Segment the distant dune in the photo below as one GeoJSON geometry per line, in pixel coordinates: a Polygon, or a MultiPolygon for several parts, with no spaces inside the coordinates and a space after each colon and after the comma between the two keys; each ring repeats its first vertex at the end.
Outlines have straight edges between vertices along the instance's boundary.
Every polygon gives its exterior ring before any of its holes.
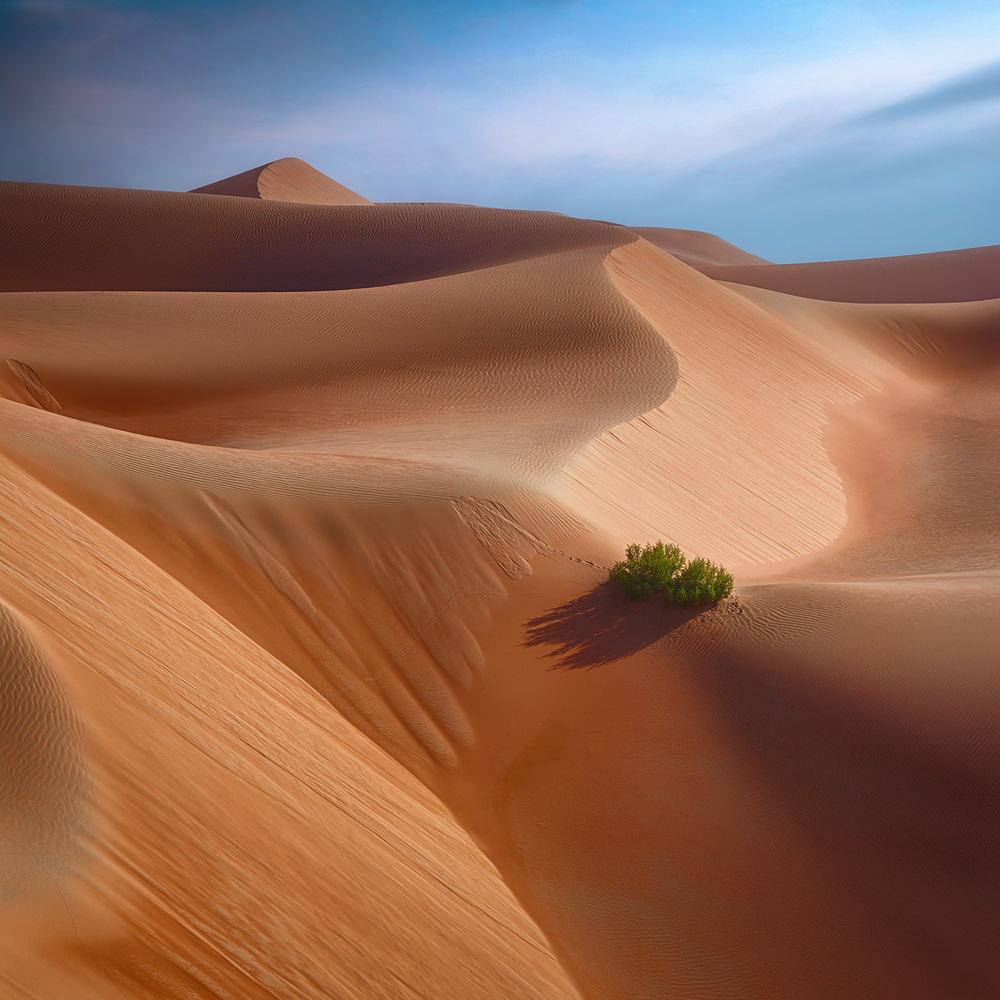
{"type": "Polygon", "coordinates": [[[366,205],[371,204],[368,200],[333,180],[297,158],[284,158],[200,188],[195,189],[193,193],[215,194],[256,198],[271,201],[333,205],[366,205]]]}
{"type": "Polygon", "coordinates": [[[996,654],[1000,632],[1000,290],[996,247],[875,261],[772,265],[708,234],[468,206],[372,204],[296,159],[284,159],[187,193],[1,183],[7,265],[0,276],[0,694],[0,995],[58,1000],[430,997],[436,1000],[682,998],[992,1000],[998,995],[1000,738],[996,654]],[[661,538],[726,564],[737,577],[734,596],[715,607],[680,610],[625,602],[606,581],[627,543],[661,538]]]}
{"type": "Polygon", "coordinates": [[[1000,298],[1000,247],[983,247],[921,255],[848,261],[758,266],[753,263],[726,268],[703,268],[704,272],[716,278],[814,299],[867,303],[918,303],[971,301],[1000,298]]]}
{"type": "Polygon", "coordinates": [[[738,248],[716,236],[706,233],[686,230],[646,227],[631,227],[632,231],[650,243],[700,270],[706,267],[715,265],[729,266],[766,265],[770,262],[738,248]]]}

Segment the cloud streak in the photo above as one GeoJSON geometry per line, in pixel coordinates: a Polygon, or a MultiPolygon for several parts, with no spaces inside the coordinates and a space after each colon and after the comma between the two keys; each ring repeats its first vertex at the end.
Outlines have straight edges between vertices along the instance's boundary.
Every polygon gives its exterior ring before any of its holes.
{"type": "Polygon", "coordinates": [[[917,117],[965,108],[970,105],[988,102],[1000,101],[1000,61],[901,101],[894,103],[871,114],[870,121],[891,121],[917,117]]]}

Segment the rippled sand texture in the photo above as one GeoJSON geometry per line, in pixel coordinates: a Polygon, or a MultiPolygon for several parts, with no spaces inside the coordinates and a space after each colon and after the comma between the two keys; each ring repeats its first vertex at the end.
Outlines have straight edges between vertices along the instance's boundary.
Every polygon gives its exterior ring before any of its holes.
{"type": "Polygon", "coordinates": [[[464,206],[372,204],[298,160],[282,160],[186,194],[3,183],[0,195],[13,242],[0,296],[0,694],[0,927],[0,996],[44,998],[691,998],[968,1000],[998,995],[1000,764],[995,657],[1000,626],[998,303],[989,249],[880,261],[774,266],[707,234],[464,206]],[[736,595],[716,608],[680,611],[625,603],[605,582],[625,543],[659,538],[725,563],[736,572],[736,595]]]}
{"type": "Polygon", "coordinates": [[[58,880],[64,867],[72,861],[75,845],[85,823],[88,788],[87,774],[80,752],[77,720],[50,665],[15,616],[0,604],[0,800],[3,804],[0,827],[0,902],[29,891],[47,879],[58,880]]]}

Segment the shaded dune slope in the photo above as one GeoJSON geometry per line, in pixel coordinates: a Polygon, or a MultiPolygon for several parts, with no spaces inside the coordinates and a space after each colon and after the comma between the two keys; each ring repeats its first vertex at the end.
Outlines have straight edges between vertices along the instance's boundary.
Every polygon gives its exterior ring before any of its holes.
{"type": "Polygon", "coordinates": [[[865,303],[921,303],[969,301],[1000,298],[1000,247],[982,247],[919,255],[832,262],[773,265],[736,265],[725,269],[709,267],[702,268],[707,275],[720,279],[816,299],[865,303]]]}
{"type": "Polygon", "coordinates": [[[823,302],[739,284],[741,252],[703,234],[622,228],[549,215],[439,206],[314,206],[267,203],[263,171],[242,176],[240,198],[19,186],[17,232],[36,233],[0,304],[5,533],[0,597],[40,635],[82,724],[81,750],[93,785],[92,832],[76,838],[85,860],[48,895],[12,900],[17,932],[0,945],[1,971],[30,996],[483,997],[983,998],[996,995],[996,793],[1000,784],[994,658],[997,637],[997,302],[963,302],[960,268],[938,303],[900,306],[823,302]],[[603,581],[625,542],[660,537],[738,568],[735,602],[683,613],[626,605],[603,581]],[[699,266],[726,260],[723,284],[634,234],[655,236],[699,266]]]}
{"type": "MultiPolygon", "coordinates": [[[[556,495],[624,538],[674,537],[734,560],[782,560],[782,547],[801,539],[800,559],[739,571],[740,613],[666,622],[621,614],[593,591],[532,620],[539,644],[570,667],[653,664],[672,693],[658,702],[664,727],[687,727],[707,703],[732,753],[724,767],[745,767],[749,786],[781,802],[782,818],[771,810],[761,842],[749,832],[761,800],[725,803],[737,783],[679,827],[669,818],[672,872],[700,870],[703,842],[713,842],[715,873],[702,872],[663,905],[655,925],[684,935],[664,977],[649,979],[647,989],[696,995],[704,981],[730,996],[990,996],[1000,972],[980,933],[999,924],[991,898],[1000,877],[990,847],[998,825],[997,673],[1000,526],[996,514],[1000,381],[995,334],[1000,301],[889,306],[840,305],[730,286],[768,315],[757,317],[724,300],[690,335],[677,321],[675,266],[634,243],[608,258],[618,282],[669,337],[681,374],[675,392],[658,410],[600,436],[567,468],[556,495]],[[718,926],[699,947],[700,907],[708,897],[716,917],[741,910],[725,873],[769,888],[744,897],[767,930],[756,942],[746,926],[721,953],[745,956],[732,966],[720,961],[718,926]],[[783,970],[770,963],[792,923],[767,911],[763,897],[801,900],[801,878],[824,896],[801,956],[783,970]],[[840,978],[825,944],[836,938],[852,952],[853,983],[840,978]],[[720,822],[725,815],[744,831],[729,850],[720,822]],[[789,869],[779,877],[772,868],[778,843],[789,869]],[[613,486],[628,476],[627,503],[613,486]],[[836,887],[819,875],[816,866],[835,875],[836,887]]],[[[715,756],[693,750],[693,735],[681,753],[682,769],[648,767],[649,787],[690,788],[691,774],[715,756]]],[[[580,880],[588,866],[605,862],[595,851],[580,860],[580,880]]],[[[705,796],[714,780],[703,774],[698,780],[705,796]]]]}
{"type": "Polygon", "coordinates": [[[569,246],[598,246],[632,237],[620,229],[548,213],[531,213],[461,206],[411,205],[305,205],[247,198],[206,198],[201,195],[0,182],[0,210],[6,223],[6,237],[17,250],[0,278],[0,291],[297,291],[367,287],[418,280],[555,252],[569,246]]]}

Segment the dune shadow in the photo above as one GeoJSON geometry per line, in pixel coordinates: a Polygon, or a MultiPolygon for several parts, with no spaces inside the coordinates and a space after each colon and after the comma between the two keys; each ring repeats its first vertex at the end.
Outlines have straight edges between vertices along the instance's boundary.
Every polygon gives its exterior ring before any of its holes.
{"type": "Polygon", "coordinates": [[[711,606],[671,607],[656,599],[640,602],[628,601],[613,583],[606,581],[590,591],[525,622],[525,647],[552,647],[546,655],[556,661],[551,669],[587,669],[606,665],[634,654],[652,645],[703,613],[711,606]]]}

